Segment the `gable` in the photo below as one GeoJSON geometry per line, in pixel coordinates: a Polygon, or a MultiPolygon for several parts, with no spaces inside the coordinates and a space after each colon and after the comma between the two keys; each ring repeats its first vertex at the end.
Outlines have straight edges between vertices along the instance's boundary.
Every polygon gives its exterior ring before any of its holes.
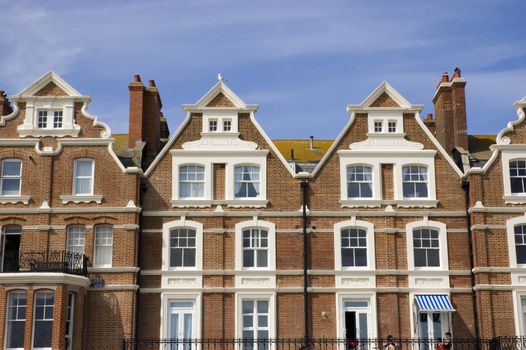
{"type": "Polygon", "coordinates": [[[387,92],[383,92],[378,98],[371,103],[370,107],[401,107],[387,92]]]}
{"type": "Polygon", "coordinates": [[[221,92],[220,92],[205,106],[208,107],[235,107],[234,103],[229,99],[221,92]]]}
{"type": "Polygon", "coordinates": [[[34,96],[68,96],[68,94],[62,89],[58,86],[52,81],[46,85],[35,93],[34,96]]]}

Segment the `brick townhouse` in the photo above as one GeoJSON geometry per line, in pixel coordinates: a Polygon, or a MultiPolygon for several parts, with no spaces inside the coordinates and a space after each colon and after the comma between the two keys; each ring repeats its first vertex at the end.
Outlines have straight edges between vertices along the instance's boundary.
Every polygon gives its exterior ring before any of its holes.
{"type": "Polygon", "coordinates": [[[141,171],[136,167],[125,168],[112,150],[113,139],[109,127],[86,111],[90,98],[81,94],[54,73],[49,72],[11,99],[12,107],[3,93],[0,99],[0,160],[1,164],[0,195],[1,256],[0,263],[0,348],[8,349],[114,349],[119,347],[123,337],[134,332],[138,264],[137,259],[139,210],[137,190],[141,171]]]}
{"type": "MultiPolygon", "coordinates": [[[[294,172],[295,164],[284,158],[295,153],[281,141],[279,151],[255,120],[257,105],[247,104],[221,80],[195,104],[183,105],[187,118],[145,172],[140,250],[141,272],[138,329],[138,338],[299,338],[304,336],[303,233],[303,201],[305,197],[308,262],[308,333],[315,338],[374,338],[390,334],[401,337],[435,338],[455,329],[455,337],[475,337],[474,312],[471,286],[469,233],[466,218],[466,195],[462,188],[463,173],[451,157],[458,141],[447,151],[434,136],[434,127],[443,125],[449,103],[437,93],[437,118],[424,124],[419,114],[423,106],[411,104],[387,83],[383,83],[358,105],[348,105],[348,123],[311,172],[294,172]]],[[[451,83],[455,96],[463,95],[465,82],[458,71],[451,83]]],[[[465,107],[454,109],[454,119],[466,120],[465,107]]]]}
{"type": "Polygon", "coordinates": [[[107,126],[85,112],[89,97],[83,96],[55,74],[50,72],[12,99],[13,109],[5,96],[0,97],[0,154],[3,168],[0,177],[0,222],[2,227],[0,289],[0,339],[5,348],[118,349],[124,337],[155,340],[164,339],[305,338],[345,339],[387,337],[435,339],[450,331],[455,339],[525,334],[526,294],[526,162],[525,99],[515,104],[519,118],[497,135],[467,135],[465,81],[457,69],[451,79],[444,73],[433,96],[435,117],[420,118],[423,105],[414,105],[384,81],[360,103],[347,106],[345,125],[335,140],[271,140],[256,120],[258,105],[244,103],[221,79],[195,104],[182,105],[186,118],[170,138],[155,81],[145,86],[137,75],[130,84],[130,133],[113,136],[107,126]],[[35,341],[48,341],[45,346],[35,345],[35,341]]]}

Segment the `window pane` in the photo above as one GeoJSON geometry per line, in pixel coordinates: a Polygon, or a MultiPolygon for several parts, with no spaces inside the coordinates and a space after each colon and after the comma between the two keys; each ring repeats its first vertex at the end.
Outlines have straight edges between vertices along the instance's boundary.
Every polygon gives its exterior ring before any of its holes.
{"type": "Polygon", "coordinates": [[[439,267],[440,265],[439,250],[437,249],[429,249],[427,253],[428,253],[428,266],[431,267],[439,267]]]}
{"type": "Polygon", "coordinates": [[[246,267],[254,267],[254,251],[252,250],[244,250],[243,255],[243,266],[246,267]]]}
{"type": "Polygon", "coordinates": [[[372,183],[364,183],[360,184],[361,193],[361,197],[365,198],[369,198],[372,197],[372,183]]]}
{"type": "Polygon", "coordinates": [[[415,197],[415,192],[414,185],[411,183],[404,183],[403,186],[403,193],[404,197],[411,198],[415,197]]]}
{"type": "Polygon", "coordinates": [[[426,256],[425,249],[415,249],[414,252],[414,263],[415,267],[426,267],[427,265],[426,260],[426,256]]]}
{"type": "Polygon", "coordinates": [[[21,174],[21,161],[13,160],[9,160],[11,161],[4,161],[3,164],[2,175],[5,176],[20,176],[21,174]]]}
{"type": "Polygon", "coordinates": [[[268,311],[268,307],[269,305],[267,300],[260,300],[258,301],[257,302],[257,312],[260,313],[267,313],[268,311]]]}
{"type": "Polygon", "coordinates": [[[91,160],[76,160],[75,163],[75,176],[90,176],[91,178],[92,173],[92,169],[93,161],[91,160]]]}
{"type": "Polygon", "coordinates": [[[366,249],[359,248],[356,248],[355,251],[355,266],[367,266],[367,258],[366,249]]]}
{"type": "Polygon", "coordinates": [[[526,264],[526,245],[516,245],[516,251],[517,263],[520,264],[526,264]]]}
{"type": "Polygon", "coordinates": [[[254,302],[250,300],[244,300],[242,303],[242,312],[245,314],[252,313],[254,308],[254,302]]]}
{"type": "Polygon", "coordinates": [[[9,179],[3,178],[2,181],[2,195],[8,196],[19,195],[20,193],[20,179],[9,179]]]}
{"type": "Polygon", "coordinates": [[[44,348],[47,347],[51,347],[52,331],[52,327],[53,321],[35,321],[34,336],[34,347],[40,347],[44,348]]]}
{"type": "Polygon", "coordinates": [[[258,250],[257,253],[257,267],[268,267],[268,262],[267,264],[268,257],[267,250],[258,250]]]}
{"type": "Polygon", "coordinates": [[[342,266],[348,266],[346,267],[353,266],[354,266],[354,262],[353,253],[352,249],[342,249],[342,266]]]}
{"type": "Polygon", "coordinates": [[[427,185],[427,183],[417,183],[416,186],[416,197],[422,198],[428,196],[427,185]]]}
{"type": "Polygon", "coordinates": [[[184,251],[184,258],[183,265],[186,267],[194,267],[195,265],[195,249],[187,248],[184,251]]]}

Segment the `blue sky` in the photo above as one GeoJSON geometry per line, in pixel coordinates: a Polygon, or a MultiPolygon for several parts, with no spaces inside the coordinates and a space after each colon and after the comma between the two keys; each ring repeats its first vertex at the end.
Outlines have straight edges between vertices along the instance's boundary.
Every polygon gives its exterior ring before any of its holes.
{"type": "Polygon", "coordinates": [[[217,73],[221,72],[230,87],[246,102],[260,104],[257,118],[271,138],[309,138],[328,139],[336,137],[347,120],[346,105],[359,103],[385,79],[412,103],[425,105],[423,114],[433,111],[431,98],[442,73],[460,67],[467,81],[468,121],[470,134],[496,133],[517,116],[512,103],[526,95],[526,1],[362,1],[256,0],[158,1],[22,1],[0,0],[0,88],[14,95],[49,70],[55,70],[83,94],[93,96],[89,111],[110,125],[114,133],[128,132],[128,84],[134,73],[140,73],[144,82],[155,78],[163,101],[163,110],[173,132],[184,117],[180,104],[196,102],[216,81],[217,73]]]}

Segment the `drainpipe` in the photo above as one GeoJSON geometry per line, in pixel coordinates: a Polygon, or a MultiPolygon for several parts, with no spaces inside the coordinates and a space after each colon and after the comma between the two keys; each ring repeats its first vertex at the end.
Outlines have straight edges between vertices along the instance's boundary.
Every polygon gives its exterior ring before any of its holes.
{"type": "Polygon", "coordinates": [[[303,231],[303,274],[303,280],[304,284],[303,288],[304,306],[304,335],[305,347],[309,347],[308,346],[310,339],[310,325],[308,291],[308,243],[307,220],[307,200],[308,182],[304,179],[300,184],[302,192],[302,209],[303,231]]]}
{"type": "MultiPolygon", "coordinates": [[[[465,193],[466,222],[467,228],[469,249],[470,265],[470,273],[472,289],[475,285],[475,275],[473,271],[474,267],[474,255],[473,242],[471,232],[471,216],[469,212],[469,207],[470,203],[469,196],[469,181],[463,179],[462,184],[462,188],[465,193]]],[[[474,326],[475,336],[478,340],[480,338],[478,313],[477,306],[476,295],[474,290],[472,290],[472,300],[474,320],[474,326]]],[[[477,349],[480,347],[477,341],[477,349]]]]}

